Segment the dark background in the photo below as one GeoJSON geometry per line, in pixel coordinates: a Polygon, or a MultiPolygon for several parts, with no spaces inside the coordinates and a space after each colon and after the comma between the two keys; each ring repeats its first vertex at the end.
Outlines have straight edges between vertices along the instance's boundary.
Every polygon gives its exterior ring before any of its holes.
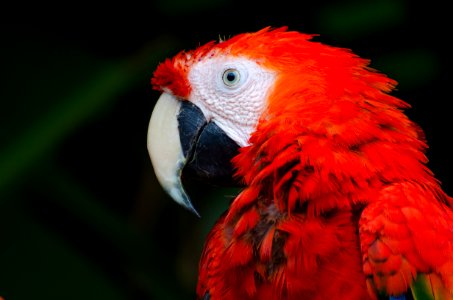
{"type": "MultiPolygon", "coordinates": [[[[193,0],[160,0],[139,5],[131,4],[82,5],[69,2],[66,7],[34,5],[14,8],[19,17],[0,26],[0,295],[8,300],[21,299],[194,299],[198,260],[204,239],[211,226],[236,192],[189,183],[188,190],[202,216],[198,219],[174,203],[165,195],[156,181],[146,150],[146,136],[149,117],[159,94],[151,89],[148,81],[159,62],[183,49],[191,49],[214,39],[229,37],[242,32],[258,30],[269,25],[275,27],[286,25],[292,30],[321,34],[315,39],[336,46],[350,48],[360,56],[372,59],[370,64],[400,82],[394,94],[414,106],[406,112],[425,130],[430,147],[428,152],[429,164],[449,194],[453,194],[451,130],[451,51],[448,47],[451,37],[448,9],[438,1],[422,2],[395,0],[367,1],[298,1],[297,5],[287,1],[276,1],[272,5],[262,2],[193,0]]],[[[1,15],[8,15],[10,11],[4,9],[1,15]]]]}

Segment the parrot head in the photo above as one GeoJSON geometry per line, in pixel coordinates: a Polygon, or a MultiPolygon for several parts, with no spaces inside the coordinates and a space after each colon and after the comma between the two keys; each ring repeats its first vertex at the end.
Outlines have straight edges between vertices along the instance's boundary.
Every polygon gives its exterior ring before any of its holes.
{"type": "MultiPolygon", "coordinates": [[[[167,193],[177,202],[197,214],[183,187],[181,180],[182,172],[218,184],[231,182],[234,174],[246,183],[253,179],[241,177],[247,170],[238,170],[231,160],[249,148],[259,139],[264,141],[279,132],[291,137],[291,128],[296,123],[310,131],[337,139],[338,143],[358,143],[373,128],[362,125],[356,128],[343,126],[345,120],[354,119],[358,113],[362,113],[361,106],[375,107],[374,99],[379,98],[379,106],[406,107],[405,103],[386,94],[393,88],[395,82],[387,77],[368,68],[368,60],[360,58],[347,49],[332,47],[311,40],[313,36],[281,28],[275,29],[266,28],[257,32],[238,35],[226,41],[211,42],[192,51],[184,51],[158,65],[151,81],[153,88],[163,92],[152,113],[148,133],[148,150],[158,180],[167,193]]],[[[365,122],[376,118],[364,116],[365,122]]],[[[253,161],[259,160],[259,154],[253,161]]]]}

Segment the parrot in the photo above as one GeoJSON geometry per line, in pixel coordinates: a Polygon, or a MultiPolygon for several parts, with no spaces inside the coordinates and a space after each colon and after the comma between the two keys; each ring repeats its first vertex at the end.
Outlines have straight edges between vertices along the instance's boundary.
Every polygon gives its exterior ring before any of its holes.
{"type": "Polygon", "coordinates": [[[370,66],[372,62],[355,54],[349,49],[333,46],[315,40],[316,35],[280,27],[266,27],[257,31],[241,33],[225,40],[211,41],[192,50],[184,50],[160,63],[152,75],[151,86],[161,94],[151,114],[147,137],[147,147],[157,180],[172,199],[193,213],[198,213],[183,186],[182,178],[193,177],[204,183],[219,186],[232,184],[239,188],[237,195],[216,222],[206,238],[199,263],[196,298],[200,300],[260,299],[283,300],[308,299],[386,299],[390,300],[453,299],[453,198],[448,195],[427,165],[427,142],[423,130],[404,113],[411,105],[392,94],[398,82],[370,66]]]}

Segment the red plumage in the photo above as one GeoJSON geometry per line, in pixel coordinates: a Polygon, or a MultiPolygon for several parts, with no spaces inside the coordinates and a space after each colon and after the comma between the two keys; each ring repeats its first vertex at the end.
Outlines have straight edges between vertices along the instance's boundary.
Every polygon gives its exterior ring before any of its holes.
{"type": "Polygon", "coordinates": [[[185,97],[190,93],[185,75],[193,61],[216,55],[245,56],[276,72],[277,78],[268,99],[267,108],[250,139],[250,145],[241,149],[233,161],[237,174],[246,186],[208,236],[201,260],[197,294],[201,300],[208,292],[211,300],[246,299],[376,299],[380,295],[401,295],[418,281],[428,282],[437,290],[431,293],[453,300],[453,200],[444,193],[426,165],[427,159],[424,153],[426,146],[421,129],[404,115],[402,110],[410,105],[389,94],[397,82],[367,67],[368,61],[358,57],[348,50],[327,46],[310,40],[312,36],[288,31],[284,28],[273,30],[267,28],[256,33],[243,34],[218,44],[210,43],[196,51],[182,53],[161,65],[156,71],[153,83],[156,89],[170,89],[176,96],[185,97]]]}

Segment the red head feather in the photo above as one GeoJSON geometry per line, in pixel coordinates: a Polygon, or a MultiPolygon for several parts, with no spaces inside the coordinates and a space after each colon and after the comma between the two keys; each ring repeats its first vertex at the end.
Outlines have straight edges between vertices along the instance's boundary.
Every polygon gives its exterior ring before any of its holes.
{"type": "MultiPolygon", "coordinates": [[[[276,71],[284,78],[286,87],[284,90],[290,90],[294,87],[299,90],[304,86],[315,92],[318,91],[334,97],[342,93],[345,89],[353,91],[360,89],[366,84],[373,88],[377,88],[386,92],[390,91],[396,82],[379,73],[372,72],[364,67],[368,64],[367,60],[359,58],[346,49],[336,48],[311,41],[312,35],[289,31],[285,27],[274,29],[267,27],[257,32],[240,34],[228,40],[217,43],[212,41],[192,51],[182,51],[172,58],[165,61],[158,66],[151,81],[154,89],[171,91],[174,95],[183,98],[190,94],[190,85],[187,79],[187,75],[192,65],[197,61],[221,55],[242,56],[248,57],[269,68],[276,71]],[[357,82],[357,78],[364,82],[357,82]]],[[[392,101],[400,105],[403,103],[392,98],[392,101]]]]}

